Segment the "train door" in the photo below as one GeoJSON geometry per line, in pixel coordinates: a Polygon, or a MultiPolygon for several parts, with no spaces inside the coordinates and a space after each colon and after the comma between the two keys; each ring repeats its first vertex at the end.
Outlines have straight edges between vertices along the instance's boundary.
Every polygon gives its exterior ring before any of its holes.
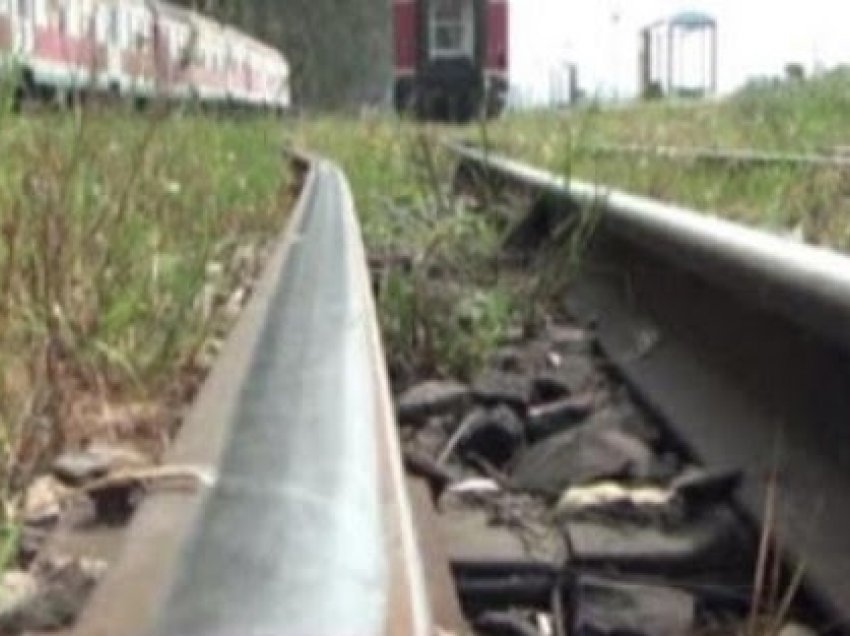
{"type": "Polygon", "coordinates": [[[466,121],[476,113],[483,91],[483,68],[481,52],[483,39],[482,17],[486,0],[423,0],[424,5],[420,10],[420,32],[424,34],[416,80],[416,108],[420,116],[443,120],[466,121]]]}

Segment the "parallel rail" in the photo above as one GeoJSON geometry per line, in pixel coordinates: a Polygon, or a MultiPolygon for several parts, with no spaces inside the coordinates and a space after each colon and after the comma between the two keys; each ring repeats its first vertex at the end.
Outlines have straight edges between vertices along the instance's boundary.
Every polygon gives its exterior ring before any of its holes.
{"type": "Polygon", "coordinates": [[[709,467],[747,471],[739,503],[756,522],[763,522],[770,502],[781,510],[774,527],[788,556],[805,566],[807,595],[834,624],[833,633],[849,633],[850,619],[850,454],[850,260],[843,255],[789,241],[707,215],[588,183],[573,181],[474,148],[456,146],[459,183],[513,189],[529,195],[532,212],[509,234],[508,246],[532,255],[543,240],[575,215],[598,214],[598,224],[567,303],[574,315],[595,326],[602,347],[634,390],[690,452],[709,467]]]}
{"type": "Polygon", "coordinates": [[[771,152],[754,149],[695,147],[676,147],[672,146],[629,144],[625,145],[609,144],[600,144],[588,147],[588,151],[591,155],[606,156],[645,156],[668,161],[680,161],[709,164],[717,164],[731,166],[749,166],[772,167],[779,166],[801,168],[823,168],[846,169],[850,168],[850,156],[808,153],[793,153],[771,152]]]}
{"type": "Polygon", "coordinates": [[[80,636],[120,636],[377,635],[433,635],[429,593],[402,469],[394,416],[363,247],[348,185],[339,169],[321,159],[299,158],[305,182],[296,210],[255,294],[204,387],[165,463],[198,474],[197,486],[187,491],[155,490],[148,495],[131,526],[119,559],[111,568],[74,632],[80,636]]]}
{"type": "MultiPolygon", "coordinates": [[[[350,192],[340,169],[318,158],[297,157],[304,184],[296,209],[255,293],[193,407],[165,465],[195,476],[191,489],[152,489],[123,540],[123,548],[74,631],[77,636],[429,635],[462,627],[440,541],[428,529],[429,496],[419,485],[408,495],[365,256],[350,192]]],[[[845,505],[850,476],[850,262],[839,254],[794,243],[690,211],[556,176],[469,148],[456,148],[461,176],[530,193],[533,211],[510,235],[513,248],[530,250],[573,215],[600,212],[598,226],[568,303],[573,313],[596,327],[599,341],[627,381],[692,454],[716,469],[741,468],[748,472],[739,503],[756,521],[763,521],[772,473],[779,472],[779,535],[789,556],[806,564],[807,592],[826,616],[839,617],[833,633],[850,633],[850,507],[845,505]]]]}

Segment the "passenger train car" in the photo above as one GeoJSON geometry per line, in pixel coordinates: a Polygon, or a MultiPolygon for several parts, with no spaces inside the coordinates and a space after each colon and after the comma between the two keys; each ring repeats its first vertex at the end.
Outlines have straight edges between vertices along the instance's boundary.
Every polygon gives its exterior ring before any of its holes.
{"type": "Polygon", "coordinates": [[[281,53],[234,28],[192,11],[156,0],[0,0],[0,62],[7,71],[13,67],[20,72],[20,94],[44,98],[97,93],[145,101],[155,97],[177,100],[195,99],[206,104],[249,106],[282,109],[290,107],[289,67],[281,53]]]}
{"type": "Polygon", "coordinates": [[[397,110],[412,112],[423,118],[450,120],[467,120],[481,112],[491,116],[499,114],[504,107],[508,88],[509,38],[509,15],[508,0],[393,0],[393,13],[395,40],[395,78],[394,99],[397,110]]]}

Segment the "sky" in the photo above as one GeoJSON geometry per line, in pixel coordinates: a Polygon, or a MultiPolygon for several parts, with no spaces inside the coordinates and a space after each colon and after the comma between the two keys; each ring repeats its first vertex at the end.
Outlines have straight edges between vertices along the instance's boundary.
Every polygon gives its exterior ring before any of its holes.
{"type": "Polygon", "coordinates": [[[815,66],[830,67],[850,59],[850,3],[845,0],[708,0],[689,2],[674,0],[510,0],[512,16],[511,33],[511,74],[514,85],[520,89],[526,100],[545,101],[549,96],[551,70],[565,60],[578,64],[580,85],[591,94],[630,96],[637,92],[638,34],[642,26],[687,9],[707,12],[717,18],[719,34],[719,81],[721,93],[734,90],[752,76],[781,74],[787,62],[799,62],[810,72],[815,66]]]}

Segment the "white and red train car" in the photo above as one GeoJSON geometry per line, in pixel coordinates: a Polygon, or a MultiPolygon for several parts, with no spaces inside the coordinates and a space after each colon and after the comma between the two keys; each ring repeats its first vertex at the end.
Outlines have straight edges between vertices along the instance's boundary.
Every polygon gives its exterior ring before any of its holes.
{"type": "Polygon", "coordinates": [[[236,29],[195,12],[155,0],[0,0],[0,59],[6,68],[14,66],[20,71],[21,91],[35,96],[60,96],[94,92],[145,100],[155,97],[177,100],[196,99],[204,103],[258,106],[279,109],[290,107],[289,66],[280,52],[236,29]]]}
{"type": "Polygon", "coordinates": [[[409,111],[425,118],[466,120],[481,112],[491,116],[498,114],[504,107],[508,89],[509,37],[509,13],[508,0],[393,0],[393,17],[395,40],[395,77],[394,100],[398,111],[409,111]]]}

